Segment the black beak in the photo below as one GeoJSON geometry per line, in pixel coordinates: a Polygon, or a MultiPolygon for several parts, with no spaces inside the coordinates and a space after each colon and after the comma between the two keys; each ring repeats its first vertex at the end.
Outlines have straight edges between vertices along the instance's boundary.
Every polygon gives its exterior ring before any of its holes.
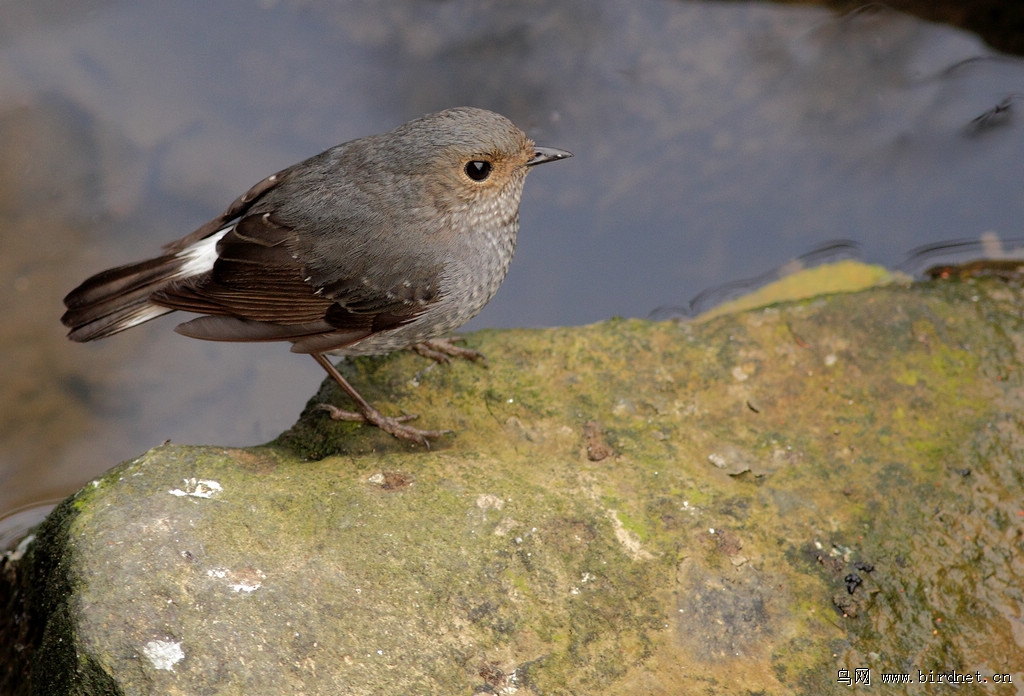
{"type": "Polygon", "coordinates": [[[570,152],[553,148],[539,147],[534,148],[535,153],[534,157],[527,161],[526,166],[531,167],[538,164],[568,158],[574,156],[570,152]]]}

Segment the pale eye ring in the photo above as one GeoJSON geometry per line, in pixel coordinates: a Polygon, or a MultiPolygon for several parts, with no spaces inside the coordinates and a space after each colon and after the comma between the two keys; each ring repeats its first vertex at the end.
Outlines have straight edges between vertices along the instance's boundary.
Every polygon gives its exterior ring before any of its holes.
{"type": "Polygon", "coordinates": [[[492,171],[492,164],[486,160],[471,160],[465,164],[464,170],[467,176],[472,180],[477,182],[481,182],[487,179],[490,175],[492,171]]]}

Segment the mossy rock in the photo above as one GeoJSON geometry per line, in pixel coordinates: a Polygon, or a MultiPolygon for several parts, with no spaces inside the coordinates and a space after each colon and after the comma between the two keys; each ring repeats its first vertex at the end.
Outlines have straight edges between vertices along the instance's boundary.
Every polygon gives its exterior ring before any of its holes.
{"type": "Polygon", "coordinates": [[[687,323],[614,320],[587,327],[481,332],[466,337],[490,364],[432,365],[412,353],[346,363],[346,376],[385,412],[420,413],[423,426],[456,431],[427,450],[360,425],[330,421],[314,404],[343,398],[327,382],[292,429],[267,446],[243,449],[164,445],[110,471],[56,509],[20,561],[5,563],[7,683],[39,694],[848,694],[847,675],[890,693],[925,693],[947,687],[917,683],[956,670],[962,694],[1014,694],[1024,680],[1020,617],[1024,522],[1021,403],[1024,292],[1014,285],[989,280],[890,286],[813,298],[687,323]],[[881,686],[884,673],[907,673],[914,682],[881,686]]]}

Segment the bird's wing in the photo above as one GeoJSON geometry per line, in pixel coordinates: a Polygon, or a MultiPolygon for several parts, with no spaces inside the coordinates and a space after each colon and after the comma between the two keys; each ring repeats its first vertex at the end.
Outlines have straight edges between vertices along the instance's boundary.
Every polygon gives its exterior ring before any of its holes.
{"type": "Polygon", "coordinates": [[[256,202],[269,192],[290,179],[295,171],[301,165],[294,165],[265,178],[236,199],[221,215],[211,220],[186,236],[167,244],[163,248],[167,254],[179,253],[198,242],[215,234],[229,225],[232,221],[245,215],[256,202]]]}
{"type": "MultiPolygon", "coordinates": [[[[335,348],[412,321],[433,301],[434,295],[426,296],[404,285],[392,267],[376,282],[369,282],[373,270],[364,267],[365,259],[338,258],[331,282],[326,282],[324,272],[310,272],[310,260],[303,257],[296,244],[297,231],[277,221],[271,213],[252,213],[240,218],[217,243],[217,258],[209,272],[171,283],[150,296],[153,302],[164,307],[207,315],[179,326],[179,332],[198,338],[229,341],[294,340],[330,333],[333,337],[325,341],[335,348]]],[[[313,263],[328,264],[332,259],[312,259],[313,263]]]]}

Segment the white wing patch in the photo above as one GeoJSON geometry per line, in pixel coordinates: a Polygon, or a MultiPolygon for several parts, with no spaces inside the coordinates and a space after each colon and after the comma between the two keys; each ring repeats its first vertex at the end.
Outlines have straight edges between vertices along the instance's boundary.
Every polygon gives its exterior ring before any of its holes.
{"type": "Polygon", "coordinates": [[[175,273],[173,279],[177,280],[203,274],[211,270],[218,257],[216,246],[223,237],[235,227],[234,223],[178,252],[176,256],[183,259],[183,263],[175,273]]]}
{"type": "Polygon", "coordinates": [[[117,331],[122,331],[146,322],[173,311],[172,309],[152,304],[147,304],[135,309],[118,322],[118,327],[117,331]]]}

